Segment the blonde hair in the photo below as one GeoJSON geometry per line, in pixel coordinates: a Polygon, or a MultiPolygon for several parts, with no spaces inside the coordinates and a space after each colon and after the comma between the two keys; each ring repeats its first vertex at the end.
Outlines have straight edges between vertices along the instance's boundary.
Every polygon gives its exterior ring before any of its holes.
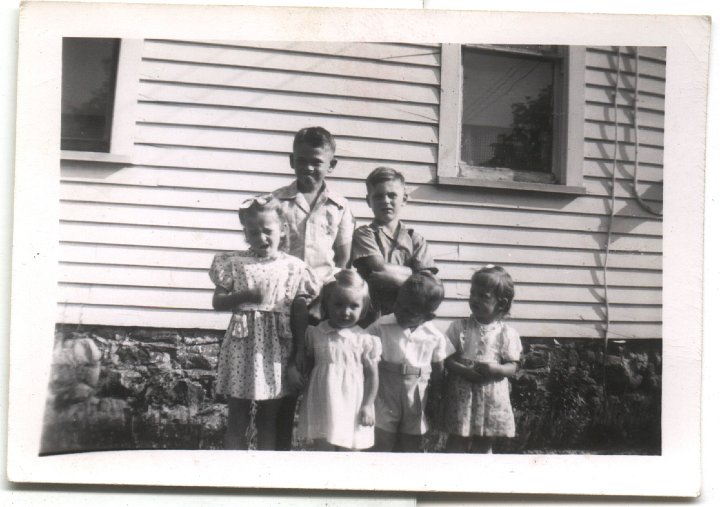
{"type": "Polygon", "coordinates": [[[328,282],[322,287],[320,295],[321,305],[321,316],[323,320],[327,318],[328,314],[327,307],[328,302],[333,293],[336,288],[341,288],[361,291],[363,306],[360,317],[361,320],[366,314],[370,305],[370,296],[368,286],[366,282],[355,270],[347,269],[342,269],[335,274],[333,279],[328,282]]]}
{"type": "Polygon", "coordinates": [[[276,213],[281,227],[281,231],[284,231],[279,247],[279,250],[285,251],[289,246],[288,227],[288,222],[281,201],[271,194],[262,194],[245,200],[239,207],[238,212],[240,222],[244,227],[249,217],[256,216],[262,213],[276,213]]]}

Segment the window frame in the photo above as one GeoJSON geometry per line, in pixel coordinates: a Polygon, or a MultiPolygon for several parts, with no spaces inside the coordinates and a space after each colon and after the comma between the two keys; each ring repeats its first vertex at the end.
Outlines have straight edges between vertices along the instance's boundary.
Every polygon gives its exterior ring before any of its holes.
{"type": "Polygon", "coordinates": [[[128,164],[132,162],[133,141],[137,96],[143,40],[139,39],[129,39],[121,38],[117,66],[109,152],[67,150],[61,150],[59,158],[66,160],[87,161],[117,164],[128,164]]]}
{"type": "MultiPolygon", "coordinates": [[[[561,77],[559,88],[555,90],[555,96],[558,100],[557,119],[554,123],[553,170],[557,183],[531,182],[507,180],[507,170],[493,175],[491,170],[485,171],[482,177],[461,176],[460,146],[462,130],[462,85],[463,81],[462,46],[490,49],[494,46],[482,45],[441,44],[441,82],[439,139],[437,183],[441,185],[480,187],[582,195],[586,193],[583,183],[584,138],[585,46],[563,46],[562,64],[559,73],[561,77]]],[[[503,48],[498,52],[509,52],[503,48]]]]}

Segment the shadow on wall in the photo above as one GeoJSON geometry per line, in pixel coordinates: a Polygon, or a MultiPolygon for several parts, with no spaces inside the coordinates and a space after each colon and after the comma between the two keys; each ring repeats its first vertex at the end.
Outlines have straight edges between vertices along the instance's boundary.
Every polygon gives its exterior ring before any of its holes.
{"type": "MultiPolygon", "coordinates": [[[[216,359],[223,332],[199,330],[168,330],[57,325],[52,373],[48,394],[40,455],[72,452],[129,449],[221,449],[225,424],[225,404],[214,392],[216,359]]],[[[499,453],[548,453],[661,454],[661,383],[662,353],[660,340],[640,340],[611,343],[606,357],[600,340],[523,339],[524,355],[520,371],[512,381],[512,398],[519,436],[497,442],[494,451],[499,453]]],[[[429,452],[440,452],[444,449],[445,434],[433,432],[425,438],[424,447],[429,452]]]]}

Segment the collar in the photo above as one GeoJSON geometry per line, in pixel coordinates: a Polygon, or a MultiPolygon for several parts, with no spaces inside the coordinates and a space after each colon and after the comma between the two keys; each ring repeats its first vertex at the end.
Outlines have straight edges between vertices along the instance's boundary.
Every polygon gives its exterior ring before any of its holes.
{"type": "MultiPolygon", "coordinates": [[[[286,186],[278,189],[273,192],[275,197],[281,200],[294,200],[298,201],[298,195],[302,199],[301,204],[305,207],[309,207],[307,202],[298,191],[297,186],[297,182],[295,181],[286,186]]],[[[345,199],[341,196],[328,188],[326,183],[324,181],[318,195],[318,203],[323,198],[326,200],[331,201],[340,209],[344,209],[345,205],[345,199]]]]}
{"type": "Polygon", "coordinates": [[[503,325],[502,321],[495,320],[490,323],[486,324],[480,323],[475,317],[471,315],[468,319],[468,324],[466,330],[470,328],[478,330],[481,334],[485,334],[490,331],[495,329],[503,325]]]}
{"type": "Polygon", "coordinates": [[[400,220],[397,225],[397,229],[391,233],[389,233],[386,227],[380,224],[378,224],[374,221],[369,224],[369,227],[374,231],[380,232],[390,240],[395,241],[406,235],[407,229],[404,225],[402,221],[400,220]]]}
{"type": "Polygon", "coordinates": [[[379,324],[383,326],[396,326],[404,332],[406,336],[410,336],[414,335],[418,332],[429,333],[435,334],[435,328],[430,321],[426,321],[419,325],[413,330],[409,328],[405,328],[401,327],[398,323],[395,315],[392,313],[379,318],[379,324]]]}
{"type": "Polygon", "coordinates": [[[329,335],[334,335],[339,336],[345,338],[351,338],[357,334],[355,330],[357,326],[353,326],[348,328],[337,329],[330,325],[328,319],[320,323],[317,327],[318,330],[324,334],[329,335]]]}

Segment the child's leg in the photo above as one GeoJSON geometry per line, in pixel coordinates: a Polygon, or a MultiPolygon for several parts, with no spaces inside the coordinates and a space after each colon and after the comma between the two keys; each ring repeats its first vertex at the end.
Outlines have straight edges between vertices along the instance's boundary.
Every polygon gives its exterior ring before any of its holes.
{"type": "Polygon", "coordinates": [[[223,444],[225,449],[248,449],[248,444],[247,433],[250,422],[250,418],[251,400],[240,399],[236,398],[228,398],[228,416],[226,430],[223,444]]]}
{"type": "Polygon", "coordinates": [[[422,452],[422,435],[409,434],[403,433],[398,433],[398,443],[397,450],[400,452],[422,452]]]}
{"type": "Polygon", "coordinates": [[[386,431],[376,427],[375,430],[375,442],[374,447],[371,449],[376,452],[393,452],[395,447],[397,438],[397,434],[393,432],[386,431]]]}
{"type": "Polygon", "coordinates": [[[294,395],[281,398],[277,415],[276,434],[276,450],[291,450],[292,437],[298,396],[294,395]]]}
{"type": "Polygon", "coordinates": [[[257,450],[276,450],[277,420],[277,416],[281,403],[281,399],[276,400],[263,400],[257,402],[256,424],[257,430],[257,450]]]}
{"type": "Polygon", "coordinates": [[[466,453],[470,451],[471,437],[463,437],[459,435],[453,434],[449,434],[448,437],[445,452],[450,453],[466,453]]]}
{"type": "Polygon", "coordinates": [[[487,437],[475,436],[472,440],[472,444],[471,453],[477,453],[492,454],[493,437],[487,437]]]}

